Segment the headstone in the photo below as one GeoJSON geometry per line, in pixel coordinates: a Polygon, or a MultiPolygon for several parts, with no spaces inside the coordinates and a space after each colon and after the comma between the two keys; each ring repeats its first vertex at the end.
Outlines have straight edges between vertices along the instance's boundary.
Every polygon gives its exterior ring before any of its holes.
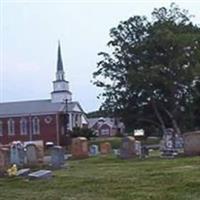
{"type": "Polygon", "coordinates": [[[175,131],[171,128],[167,128],[169,129],[166,129],[161,142],[160,147],[162,157],[173,158],[177,153],[177,151],[175,147],[175,131]]]}
{"type": "Polygon", "coordinates": [[[30,168],[24,168],[26,169],[22,169],[18,170],[16,175],[18,176],[27,177],[30,172],[30,168]]]}
{"type": "Polygon", "coordinates": [[[196,131],[192,132],[188,132],[183,134],[184,144],[184,154],[189,156],[200,155],[200,131],[196,131]]]}
{"type": "Polygon", "coordinates": [[[23,166],[24,163],[25,153],[23,145],[19,142],[13,142],[10,149],[10,163],[12,164],[16,164],[18,166],[23,166]]]}
{"type": "Polygon", "coordinates": [[[36,146],[37,154],[38,163],[43,163],[44,155],[44,142],[41,140],[37,140],[33,141],[28,141],[24,142],[24,145],[25,147],[31,144],[35,145],[36,146]]]}
{"type": "Polygon", "coordinates": [[[38,141],[33,141],[33,144],[35,144],[37,148],[37,153],[38,161],[39,163],[43,163],[44,155],[44,142],[41,140],[36,140],[38,141]]]}
{"type": "Polygon", "coordinates": [[[125,159],[130,159],[136,157],[137,153],[136,155],[136,146],[135,148],[136,144],[135,146],[136,141],[134,137],[130,136],[128,136],[124,138],[123,137],[120,149],[120,158],[125,159]]]}
{"type": "Polygon", "coordinates": [[[137,156],[141,156],[142,146],[141,147],[141,142],[136,140],[135,141],[135,151],[137,156]]]}
{"type": "Polygon", "coordinates": [[[109,142],[103,142],[105,143],[101,143],[100,146],[100,150],[101,154],[107,154],[111,153],[112,150],[111,145],[109,142]]]}
{"type": "Polygon", "coordinates": [[[145,158],[149,156],[149,149],[145,146],[147,145],[142,145],[141,148],[141,153],[140,158],[144,159],[145,158]]]}
{"type": "Polygon", "coordinates": [[[60,146],[55,146],[51,148],[51,166],[54,168],[61,168],[62,165],[64,165],[65,158],[64,157],[64,151],[62,147],[60,146]]]}
{"type": "Polygon", "coordinates": [[[50,179],[52,176],[52,171],[48,170],[40,170],[29,174],[28,176],[30,180],[41,179],[50,179]]]}
{"type": "Polygon", "coordinates": [[[26,147],[26,152],[27,164],[30,165],[37,165],[38,163],[37,148],[35,144],[28,144],[26,147]]]}
{"type": "Polygon", "coordinates": [[[88,142],[86,138],[82,137],[76,137],[78,138],[73,138],[71,148],[72,157],[75,158],[87,158],[88,156],[88,142]]]}
{"type": "Polygon", "coordinates": [[[178,149],[183,149],[184,145],[184,141],[182,136],[177,134],[175,134],[175,148],[178,149]]]}
{"type": "Polygon", "coordinates": [[[9,148],[0,147],[0,171],[3,170],[4,170],[9,166],[10,156],[10,152],[9,148]]]}
{"type": "Polygon", "coordinates": [[[90,148],[90,155],[95,156],[99,154],[99,150],[98,145],[91,145],[90,148]]]}

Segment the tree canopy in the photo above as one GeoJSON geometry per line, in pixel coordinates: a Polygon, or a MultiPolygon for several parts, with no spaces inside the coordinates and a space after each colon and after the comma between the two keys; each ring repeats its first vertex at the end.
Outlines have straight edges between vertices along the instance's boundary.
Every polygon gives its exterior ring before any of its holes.
{"type": "Polygon", "coordinates": [[[172,127],[179,133],[186,130],[194,128],[195,122],[195,112],[200,113],[198,106],[200,101],[199,95],[200,91],[200,27],[192,23],[190,14],[185,10],[181,10],[178,6],[173,3],[169,8],[162,7],[153,11],[152,16],[153,20],[149,20],[144,16],[134,16],[125,21],[123,21],[116,27],[111,29],[110,34],[111,39],[108,43],[112,53],[100,52],[101,60],[98,62],[97,71],[93,73],[95,79],[94,84],[99,87],[103,88],[103,93],[99,96],[103,97],[104,101],[102,105],[102,109],[120,116],[130,130],[134,128],[145,128],[150,131],[160,130],[164,131],[165,128],[172,127]]]}

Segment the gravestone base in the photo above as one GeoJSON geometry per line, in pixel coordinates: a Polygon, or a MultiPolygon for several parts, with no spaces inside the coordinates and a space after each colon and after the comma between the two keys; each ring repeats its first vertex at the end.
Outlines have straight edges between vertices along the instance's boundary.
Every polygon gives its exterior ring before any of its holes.
{"type": "Polygon", "coordinates": [[[28,175],[29,179],[29,180],[44,179],[48,179],[52,178],[52,171],[48,170],[41,170],[31,173],[28,175]]]}
{"type": "Polygon", "coordinates": [[[178,155],[178,154],[176,150],[165,150],[161,153],[161,157],[164,158],[176,158],[174,157],[178,155]]]}
{"type": "Polygon", "coordinates": [[[26,177],[27,177],[30,172],[30,168],[24,168],[26,169],[22,169],[17,172],[17,176],[26,177]]]}

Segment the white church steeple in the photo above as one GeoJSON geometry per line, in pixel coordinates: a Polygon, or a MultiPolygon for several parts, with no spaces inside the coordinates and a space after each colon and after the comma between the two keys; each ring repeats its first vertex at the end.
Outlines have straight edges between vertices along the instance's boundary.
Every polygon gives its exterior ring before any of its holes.
{"type": "Polygon", "coordinates": [[[64,75],[63,65],[61,53],[60,41],[58,44],[57,67],[56,75],[56,79],[57,80],[53,81],[53,92],[51,92],[51,97],[52,103],[63,102],[67,99],[69,101],[73,100],[72,99],[72,94],[69,90],[69,82],[65,80],[64,75]]]}

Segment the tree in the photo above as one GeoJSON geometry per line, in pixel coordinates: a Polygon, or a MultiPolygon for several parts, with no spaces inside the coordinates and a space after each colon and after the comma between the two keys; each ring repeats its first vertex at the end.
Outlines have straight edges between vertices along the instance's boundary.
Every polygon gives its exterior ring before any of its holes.
{"type": "Polygon", "coordinates": [[[113,49],[111,54],[103,52],[98,54],[103,58],[98,64],[98,70],[93,73],[95,80],[95,85],[104,89],[104,92],[100,95],[105,99],[102,108],[115,114],[121,116],[126,125],[130,128],[144,127],[163,130],[167,127],[173,127],[177,133],[181,133],[181,129],[188,129],[182,124],[183,120],[187,118],[186,108],[188,108],[188,104],[193,102],[194,97],[192,91],[196,87],[196,83],[200,80],[199,74],[200,52],[200,28],[191,22],[191,17],[186,10],[182,10],[172,3],[169,9],[163,7],[158,9],[154,9],[152,13],[153,19],[151,22],[144,16],[135,16],[130,18],[126,21],[121,22],[116,28],[112,28],[110,32],[111,39],[107,45],[113,49]]]}

